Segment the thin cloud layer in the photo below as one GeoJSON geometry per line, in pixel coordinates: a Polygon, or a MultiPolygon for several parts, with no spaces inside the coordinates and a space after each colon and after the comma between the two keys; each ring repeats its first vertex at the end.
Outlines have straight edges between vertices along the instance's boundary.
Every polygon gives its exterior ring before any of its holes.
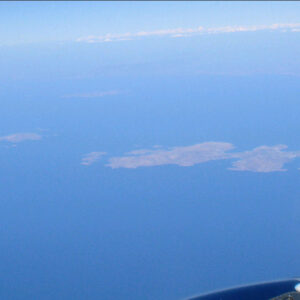
{"type": "Polygon", "coordinates": [[[102,35],[96,36],[92,35],[85,37],[81,37],[76,40],[78,42],[96,43],[97,42],[109,42],[118,41],[131,40],[139,38],[154,36],[167,36],[175,38],[178,37],[186,37],[193,36],[201,34],[219,34],[223,33],[246,32],[251,32],[265,30],[270,30],[274,31],[276,30],[297,32],[300,28],[300,23],[290,23],[288,24],[276,24],[268,25],[246,26],[231,26],[219,27],[205,28],[201,26],[196,28],[180,28],[160,30],[150,31],[142,31],[133,33],[129,32],[121,34],[115,34],[109,33],[102,35]]]}
{"type": "Polygon", "coordinates": [[[101,97],[116,95],[120,93],[119,91],[114,90],[112,91],[97,92],[91,93],[74,94],[62,96],[62,98],[103,98],[101,97]]]}
{"type": "Polygon", "coordinates": [[[91,152],[87,154],[82,158],[81,163],[83,165],[89,166],[90,165],[98,161],[102,156],[106,154],[105,152],[91,152]]]}
{"type": "Polygon", "coordinates": [[[238,152],[227,152],[234,149],[233,145],[229,143],[219,142],[206,142],[204,143],[183,147],[176,147],[164,150],[162,149],[144,149],[132,151],[127,153],[123,156],[110,158],[107,166],[114,169],[117,168],[127,168],[132,169],[140,167],[148,167],[173,164],[180,166],[191,166],[209,161],[229,159],[234,161],[230,170],[241,171],[264,172],[287,171],[282,167],[287,163],[300,156],[300,151],[284,151],[287,147],[286,145],[266,146],[260,146],[250,151],[238,152]]]}
{"type": "Polygon", "coordinates": [[[42,136],[38,134],[34,133],[16,133],[14,134],[9,135],[5,136],[1,136],[0,138],[0,141],[4,141],[12,143],[17,143],[30,140],[32,141],[34,140],[38,140],[42,139],[42,136]]]}

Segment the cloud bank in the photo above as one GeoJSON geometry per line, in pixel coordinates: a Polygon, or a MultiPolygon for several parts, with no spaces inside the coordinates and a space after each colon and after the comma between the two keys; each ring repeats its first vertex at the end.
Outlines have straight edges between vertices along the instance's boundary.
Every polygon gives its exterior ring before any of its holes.
{"type": "Polygon", "coordinates": [[[87,154],[82,158],[81,163],[83,165],[89,166],[90,165],[98,161],[102,156],[106,154],[105,152],[91,152],[87,154]]]}
{"type": "Polygon", "coordinates": [[[38,134],[34,133],[16,133],[14,134],[9,135],[5,136],[1,136],[0,138],[0,141],[4,141],[12,143],[17,143],[30,140],[32,141],[34,140],[38,140],[42,139],[42,136],[38,134]]]}
{"type": "MultiPolygon", "coordinates": [[[[181,147],[175,147],[167,149],[142,149],[129,152],[123,156],[115,157],[111,157],[106,165],[112,169],[123,168],[134,169],[140,167],[149,167],[165,165],[176,165],[186,167],[211,161],[218,160],[233,160],[232,166],[228,170],[241,171],[261,172],[265,173],[279,171],[287,171],[282,167],[287,163],[300,156],[300,151],[284,151],[288,147],[285,145],[265,146],[261,146],[249,151],[239,152],[229,152],[235,148],[232,144],[223,142],[205,142],[199,144],[181,147]]],[[[92,164],[98,159],[88,159],[87,163],[81,164],[92,164]]]]}
{"type": "Polygon", "coordinates": [[[247,32],[252,32],[265,30],[278,31],[289,31],[296,32],[300,30],[300,23],[290,23],[286,24],[259,25],[253,26],[235,26],[215,27],[207,28],[200,26],[196,28],[183,28],[167,29],[151,31],[142,31],[134,33],[130,32],[119,34],[108,33],[103,35],[92,35],[79,38],[75,41],[80,42],[94,43],[99,42],[108,42],[130,40],[146,37],[163,36],[167,36],[175,38],[180,37],[188,37],[203,34],[220,34],[224,33],[247,32]]]}

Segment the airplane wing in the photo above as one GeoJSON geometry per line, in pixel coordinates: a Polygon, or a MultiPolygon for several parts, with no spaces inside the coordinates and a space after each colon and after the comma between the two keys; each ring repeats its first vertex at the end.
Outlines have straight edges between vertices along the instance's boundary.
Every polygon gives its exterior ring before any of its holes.
{"type": "Polygon", "coordinates": [[[224,290],[214,292],[190,298],[190,300],[300,300],[300,279],[291,279],[289,280],[275,281],[241,286],[224,290]]]}

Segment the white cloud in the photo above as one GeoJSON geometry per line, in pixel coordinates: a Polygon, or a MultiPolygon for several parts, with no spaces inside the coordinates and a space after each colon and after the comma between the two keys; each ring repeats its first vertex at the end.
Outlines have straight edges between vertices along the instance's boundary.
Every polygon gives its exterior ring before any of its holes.
{"type": "Polygon", "coordinates": [[[300,151],[282,151],[288,147],[284,145],[268,146],[260,146],[250,151],[238,152],[227,152],[235,148],[231,143],[217,142],[206,142],[204,143],[182,147],[176,147],[169,149],[142,149],[129,152],[123,156],[110,158],[108,164],[105,165],[112,168],[130,168],[147,167],[172,164],[182,166],[190,166],[214,160],[222,160],[226,159],[235,160],[230,170],[241,171],[263,172],[286,171],[283,167],[285,164],[300,156],[300,151]]]}
{"type": "Polygon", "coordinates": [[[119,94],[121,92],[114,90],[110,91],[98,92],[90,93],[74,94],[62,96],[62,98],[101,98],[106,96],[110,96],[119,94]]]}
{"type": "Polygon", "coordinates": [[[105,152],[91,152],[87,154],[82,158],[81,163],[83,165],[87,165],[87,166],[92,164],[98,161],[102,156],[106,154],[105,152]]]}
{"type": "Polygon", "coordinates": [[[156,36],[184,37],[192,36],[202,34],[219,34],[223,33],[246,32],[251,32],[265,30],[281,30],[298,31],[300,27],[300,23],[289,23],[287,24],[258,25],[256,26],[232,26],[205,28],[201,26],[194,28],[181,28],[169,29],[150,31],[142,31],[133,33],[129,32],[121,34],[115,34],[109,33],[102,35],[97,36],[93,35],[85,37],[81,37],[76,40],[78,42],[96,43],[97,42],[108,42],[130,40],[143,37],[156,36]]]}
{"type": "Polygon", "coordinates": [[[1,136],[0,139],[0,141],[4,141],[13,143],[17,143],[29,140],[39,140],[43,137],[41,135],[34,133],[17,133],[9,135],[5,136],[1,136]]]}

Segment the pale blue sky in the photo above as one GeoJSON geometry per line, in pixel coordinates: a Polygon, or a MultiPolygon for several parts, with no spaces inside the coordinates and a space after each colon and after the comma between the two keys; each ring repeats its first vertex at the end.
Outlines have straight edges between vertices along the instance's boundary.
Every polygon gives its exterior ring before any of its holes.
{"type": "Polygon", "coordinates": [[[0,2],[0,33],[2,45],[9,44],[61,41],[72,41],[79,37],[89,35],[101,35],[107,33],[117,34],[126,32],[145,31],[178,28],[191,28],[200,26],[209,27],[230,26],[269,25],[275,23],[292,23],[299,22],[300,3],[294,2],[264,2],[40,2],[0,2]]]}

